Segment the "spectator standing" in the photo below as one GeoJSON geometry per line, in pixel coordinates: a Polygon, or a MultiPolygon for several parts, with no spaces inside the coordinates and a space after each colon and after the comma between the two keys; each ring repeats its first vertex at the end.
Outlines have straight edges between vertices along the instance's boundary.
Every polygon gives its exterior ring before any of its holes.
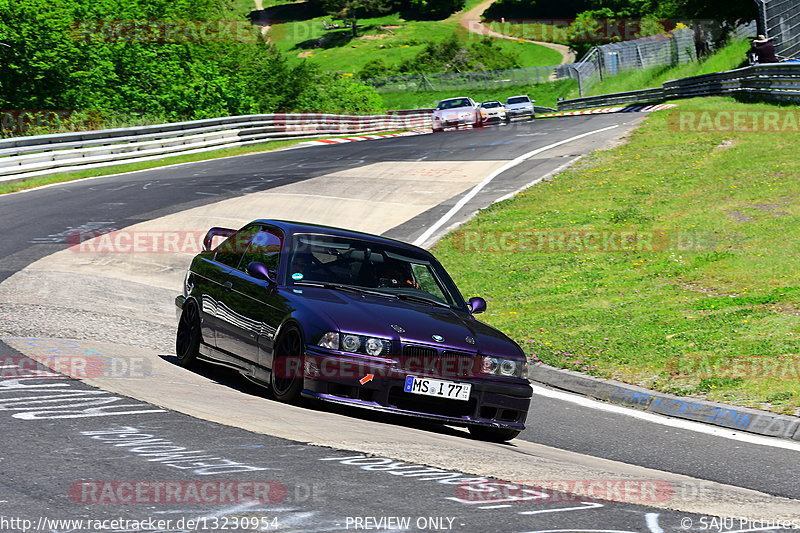
{"type": "Polygon", "coordinates": [[[757,55],[757,64],[774,63],[778,63],[779,61],[775,53],[775,48],[771,41],[763,35],[758,35],[757,39],[753,40],[751,44],[751,49],[757,55]]]}

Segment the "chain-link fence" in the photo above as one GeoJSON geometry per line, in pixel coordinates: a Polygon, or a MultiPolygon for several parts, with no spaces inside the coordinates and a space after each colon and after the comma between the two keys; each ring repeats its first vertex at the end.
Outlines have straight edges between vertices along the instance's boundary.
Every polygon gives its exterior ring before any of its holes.
{"type": "Polygon", "coordinates": [[[694,30],[687,28],[643,38],[595,47],[578,62],[568,67],[569,76],[578,80],[581,97],[606,76],[613,76],[626,71],[646,69],[653,67],[671,65],[689,62],[697,58],[694,30]]]}
{"type": "Polygon", "coordinates": [[[759,31],[772,39],[778,55],[790,58],[800,58],[800,0],[755,0],[759,6],[759,31]]]}
{"type": "Polygon", "coordinates": [[[372,86],[379,92],[422,91],[450,91],[455,92],[480,89],[490,89],[503,86],[536,84],[545,82],[552,79],[557,79],[556,71],[561,68],[554,66],[546,66],[479,72],[469,72],[396,76],[380,78],[371,78],[362,80],[367,84],[372,86]]]}
{"type": "Polygon", "coordinates": [[[612,76],[626,71],[688,62],[696,59],[694,30],[682,29],[672,32],[639,39],[595,47],[578,63],[553,66],[521,68],[505,70],[421,75],[409,75],[367,79],[362,81],[381,92],[418,91],[450,91],[455,92],[479,89],[488,89],[516,85],[530,85],[554,80],[571,78],[577,80],[582,95],[605,76],[612,76]]]}

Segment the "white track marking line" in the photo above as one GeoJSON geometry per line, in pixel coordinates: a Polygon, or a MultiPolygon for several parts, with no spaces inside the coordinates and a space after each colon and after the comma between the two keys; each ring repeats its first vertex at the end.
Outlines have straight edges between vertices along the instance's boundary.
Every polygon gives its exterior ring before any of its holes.
{"type": "Polygon", "coordinates": [[[546,151],[579,139],[595,134],[603,132],[619,127],[619,125],[614,125],[608,127],[584,133],[537,149],[524,154],[508,162],[504,165],[491,173],[482,181],[475,186],[444,215],[413,242],[414,245],[420,246],[424,243],[449,220],[457,213],[487,185],[495,178],[504,172],[520,164],[534,156],[546,151]]]}
{"type": "Polygon", "coordinates": [[[534,394],[569,402],[585,407],[627,416],[670,427],[697,432],[747,443],[785,449],[795,451],[800,451],[800,442],[797,442],[734,431],[723,428],[707,425],[697,422],[669,417],[603,402],[585,397],[532,384],[534,394]]]}
{"type": "Polygon", "coordinates": [[[651,533],[664,533],[663,529],[660,526],[658,521],[659,515],[658,513],[646,513],[646,523],[651,533]]]}

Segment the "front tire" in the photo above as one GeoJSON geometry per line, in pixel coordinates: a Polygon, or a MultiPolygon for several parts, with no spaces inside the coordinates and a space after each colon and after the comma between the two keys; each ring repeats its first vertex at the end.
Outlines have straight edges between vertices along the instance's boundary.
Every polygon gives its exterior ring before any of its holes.
{"type": "Polygon", "coordinates": [[[504,428],[492,428],[481,426],[469,426],[469,432],[474,438],[490,442],[496,442],[500,443],[512,440],[522,432],[519,430],[504,428]]]}
{"type": "Polygon", "coordinates": [[[179,364],[184,367],[190,367],[196,362],[202,337],[200,316],[196,303],[188,302],[183,308],[179,322],[176,338],[176,353],[179,364]]]}
{"type": "Polygon", "coordinates": [[[281,335],[276,343],[272,372],[272,391],[275,398],[283,403],[295,403],[299,400],[303,386],[303,377],[304,353],[302,339],[299,331],[292,329],[281,335]]]}

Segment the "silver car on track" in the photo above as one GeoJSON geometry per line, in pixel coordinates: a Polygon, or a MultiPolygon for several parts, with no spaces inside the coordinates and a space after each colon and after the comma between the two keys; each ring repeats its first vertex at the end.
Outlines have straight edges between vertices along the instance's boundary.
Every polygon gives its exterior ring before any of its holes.
{"type": "Polygon", "coordinates": [[[515,96],[512,96],[507,99],[505,107],[509,118],[526,117],[531,120],[534,119],[535,114],[534,107],[534,101],[527,95],[519,95],[515,96]]]}
{"type": "Polygon", "coordinates": [[[443,100],[439,103],[432,116],[432,126],[433,132],[443,131],[447,127],[455,127],[469,125],[476,127],[481,125],[480,116],[478,106],[475,101],[468,97],[457,97],[443,100]]]}

